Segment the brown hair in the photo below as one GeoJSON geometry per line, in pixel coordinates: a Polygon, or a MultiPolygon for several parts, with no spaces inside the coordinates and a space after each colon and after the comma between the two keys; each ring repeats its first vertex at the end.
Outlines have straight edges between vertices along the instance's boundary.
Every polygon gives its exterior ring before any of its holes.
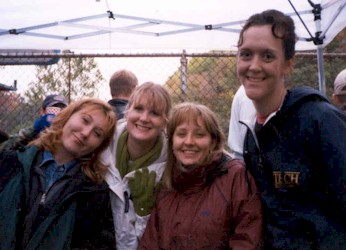
{"type": "Polygon", "coordinates": [[[50,127],[46,129],[38,138],[30,143],[35,145],[42,149],[51,151],[53,154],[62,144],[61,138],[62,136],[63,128],[72,115],[77,112],[84,109],[88,112],[95,110],[100,110],[104,112],[107,120],[107,126],[103,128],[105,132],[104,141],[94,151],[91,155],[85,156],[79,158],[83,172],[94,182],[100,182],[103,180],[102,173],[107,166],[102,164],[99,158],[102,152],[110,143],[112,139],[116,125],[116,117],[112,107],[108,103],[96,98],[86,98],[70,104],[55,117],[50,127]]]}
{"type": "Polygon", "coordinates": [[[295,27],[293,19],[290,16],[286,15],[279,11],[275,10],[267,10],[260,13],[252,15],[246,22],[241,31],[239,37],[238,43],[238,47],[242,46],[243,40],[243,35],[246,30],[252,26],[256,26],[271,25],[272,31],[273,36],[277,38],[282,40],[284,51],[285,59],[289,60],[294,57],[295,51],[295,44],[297,40],[297,37],[295,33],[295,27]]]}
{"type": "Polygon", "coordinates": [[[138,80],[134,73],[130,71],[126,70],[120,70],[115,72],[114,72],[110,79],[109,83],[111,95],[112,95],[112,98],[117,98],[115,97],[124,96],[129,97],[137,86],[138,84],[138,80]]]}
{"type": "Polygon", "coordinates": [[[168,146],[167,151],[167,160],[166,167],[164,172],[162,181],[165,188],[172,189],[172,174],[173,168],[176,163],[176,159],[173,153],[173,135],[177,127],[184,122],[189,121],[194,121],[196,122],[199,117],[206,128],[212,139],[212,149],[209,155],[206,160],[206,164],[210,161],[214,154],[224,151],[224,147],[226,139],[219,121],[215,113],[208,108],[207,106],[200,104],[188,102],[183,102],[185,103],[178,104],[173,108],[167,127],[168,146]]]}

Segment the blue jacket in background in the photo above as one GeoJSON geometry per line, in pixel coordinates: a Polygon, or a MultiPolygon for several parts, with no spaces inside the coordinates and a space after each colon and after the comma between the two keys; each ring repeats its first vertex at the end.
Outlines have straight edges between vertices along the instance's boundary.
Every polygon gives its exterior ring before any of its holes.
{"type": "Polygon", "coordinates": [[[116,98],[108,101],[108,103],[112,106],[114,111],[115,111],[117,118],[117,120],[124,118],[124,114],[126,109],[127,103],[128,105],[128,100],[124,99],[116,98]]]}

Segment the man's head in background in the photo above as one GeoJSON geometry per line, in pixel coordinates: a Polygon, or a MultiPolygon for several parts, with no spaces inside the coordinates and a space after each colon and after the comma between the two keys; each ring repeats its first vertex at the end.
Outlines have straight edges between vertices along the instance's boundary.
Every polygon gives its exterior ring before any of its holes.
{"type": "Polygon", "coordinates": [[[138,80],[135,74],[130,71],[126,70],[120,70],[115,72],[114,72],[110,79],[109,83],[112,99],[125,99],[127,100],[130,96],[135,88],[136,88],[138,84],[138,80]]]}
{"type": "Polygon", "coordinates": [[[64,108],[68,105],[68,104],[64,96],[55,94],[51,94],[53,95],[48,95],[44,100],[40,109],[40,115],[42,116],[46,114],[52,114],[56,115],[64,108]]]}
{"type": "Polygon", "coordinates": [[[339,73],[335,79],[334,83],[334,87],[333,100],[334,101],[336,105],[340,106],[342,109],[346,111],[346,68],[339,73]]]}
{"type": "Polygon", "coordinates": [[[64,96],[55,94],[51,94],[53,95],[48,95],[44,100],[41,106],[40,111],[40,118],[35,121],[34,124],[34,128],[37,134],[38,134],[45,128],[50,126],[55,116],[59,114],[63,108],[67,107],[68,104],[64,96]]]}

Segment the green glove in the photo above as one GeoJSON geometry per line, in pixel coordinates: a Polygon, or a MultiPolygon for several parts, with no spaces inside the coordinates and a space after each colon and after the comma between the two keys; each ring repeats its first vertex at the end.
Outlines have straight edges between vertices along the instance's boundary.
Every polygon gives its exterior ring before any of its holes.
{"type": "Polygon", "coordinates": [[[135,173],[134,177],[129,178],[129,186],[131,193],[131,198],[133,202],[135,211],[139,216],[144,216],[150,214],[155,202],[155,186],[156,172],[154,171],[149,172],[148,168],[143,168],[142,171],[138,170],[135,173]]]}

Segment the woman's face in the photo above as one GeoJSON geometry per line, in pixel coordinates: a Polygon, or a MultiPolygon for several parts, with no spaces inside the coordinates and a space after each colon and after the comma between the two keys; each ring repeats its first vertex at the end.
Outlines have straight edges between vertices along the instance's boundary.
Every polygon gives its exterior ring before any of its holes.
{"type": "Polygon", "coordinates": [[[210,134],[199,117],[196,121],[186,121],[177,126],[173,134],[173,152],[178,162],[182,164],[186,170],[193,169],[205,163],[206,160],[212,150],[212,138],[210,134]]]}
{"type": "Polygon", "coordinates": [[[136,103],[132,105],[129,109],[126,114],[127,124],[127,128],[129,135],[129,139],[140,142],[146,142],[150,143],[155,142],[160,133],[163,131],[166,124],[166,122],[163,116],[164,114],[148,104],[148,102],[143,98],[136,103]]]}
{"type": "Polygon", "coordinates": [[[270,25],[264,25],[260,26],[250,26],[243,34],[243,43],[239,48],[237,59],[237,70],[238,76],[245,89],[247,96],[254,101],[264,101],[273,96],[278,95],[284,87],[283,81],[284,75],[290,72],[293,60],[285,60],[285,58],[282,40],[274,37],[270,25]]]}
{"type": "Polygon", "coordinates": [[[72,158],[79,157],[87,155],[91,153],[97,148],[98,148],[105,138],[105,133],[104,128],[107,127],[107,119],[105,114],[100,110],[95,109],[90,111],[85,109],[81,109],[73,114],[66,123],[63,128],[62,137],[62,146],[67,156],[65,157],[72,156],[72,158]]]}

